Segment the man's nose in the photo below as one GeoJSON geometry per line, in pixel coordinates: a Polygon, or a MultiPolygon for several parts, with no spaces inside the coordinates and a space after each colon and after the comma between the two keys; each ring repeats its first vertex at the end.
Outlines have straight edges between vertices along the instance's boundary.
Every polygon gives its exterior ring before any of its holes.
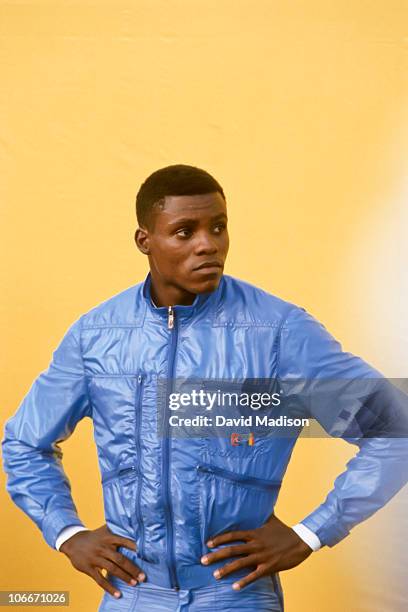
{"type": "Polygon", "coordinates": [[[208,253],[210,254],[218,252],[218,246],[216,241],[213,237],[206,233],[201,233],[197,238],[196,248],[195,250],[197,254],[208,253]]]}

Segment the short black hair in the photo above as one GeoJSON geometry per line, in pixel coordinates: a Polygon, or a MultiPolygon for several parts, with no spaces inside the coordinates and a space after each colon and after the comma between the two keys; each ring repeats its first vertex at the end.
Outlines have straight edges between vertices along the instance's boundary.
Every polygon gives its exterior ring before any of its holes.
{"type": "Polygon", "coordinates": [[[224,192],[220,184],[216,181],[214,177],[204,170],[194,166],[181,164],[174,164],[157,170],[147,177],[140,187],[136,197],[136,212],[137,220],[140,226],[151,227],[150,220],[152,211],[154,204],[163,203],[166,196],[194,195],[219,192],[226,201],[224,192]]]}

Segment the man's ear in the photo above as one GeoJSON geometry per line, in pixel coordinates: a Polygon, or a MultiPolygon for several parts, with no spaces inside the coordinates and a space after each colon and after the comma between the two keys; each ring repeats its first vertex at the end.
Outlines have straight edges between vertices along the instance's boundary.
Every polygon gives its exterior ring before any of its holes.
{"type": "Polygon", "coordinates": [[[149,233],[147,229],[143,228],[137,228],[134,237],[137,248],[144,254],[147,255],[149,254],[149,233]]]}

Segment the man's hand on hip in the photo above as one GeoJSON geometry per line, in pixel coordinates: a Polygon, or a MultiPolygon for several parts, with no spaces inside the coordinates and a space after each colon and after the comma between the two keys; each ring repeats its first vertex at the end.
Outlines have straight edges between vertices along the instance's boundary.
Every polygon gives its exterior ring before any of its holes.
{"type": "Polygon", "coordinates": [[[104,525],[94,530],[81,531],[72,536],[62,544],[59,550],[67,556],[75,568],[91,577],[106,591],[117,598],[121,596],[120,592],[109,583],[100,570],[106,570],[110,574],[114,575],[133,586],[144,581],[146,577],[142,570],[116,549],[119,545],[136,551],[136,544],[132,540],[112,533],[107,526],[104,525]]]}
{"type": "Polygon", "coordinates": [[[212,538],[207,542],[208,547],[212,548],[238,541],[245,542],[226,546],[213,553],[206,554],[201,560],[204,565],[208,565],[214,562],[233,557],[239,557],[214,571],[214,576],[219,579],[237,570],[247,567],[256,568],[243,578],[233,583],[233,589],[238,590],[264,576],[295,567],[304,561],[313,551],[293,530],[272,514],[266,523],[260,528],[242,531],[231,531],[212,538]]]}

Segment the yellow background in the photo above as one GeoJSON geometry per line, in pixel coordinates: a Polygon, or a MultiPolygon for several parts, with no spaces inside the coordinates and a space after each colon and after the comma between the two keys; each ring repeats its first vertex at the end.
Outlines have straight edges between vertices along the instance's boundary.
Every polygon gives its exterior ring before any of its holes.
{"type": "MultiPolygon", "coordinates": [[[[407,376],[408,329],[406,264],[408,116],[407,93],[408,3],[395,0],[368,1],[178,0],[22,1],[0,2],[1,307],[1,422],[14,412],[37,374],[47,367],[51,354],[69,325],[87,309],[145,277],[148,263],[133,245],[135,196],[141,182],[155,169],[173,163],[188,163],[208,169],[224,187],[229,207],[231,246],[226,272],[251,282],[310,310],[345,346],[390,376],[407,376]]],[[[384,606],[400,540],[393,516],[403,493],[334,548],[321,550],[296,569],[282,573],[287,612],[394,611],[398,608],[384,606]]],[[[1,475],[1,589],[70,589],[72,611],[96,610],[103,591],[89,578],[73,569],[66,557],[48,547],[35,525],[9,500],[1,475]]],[[[277,515],[289,524],[299,521],[323,500],[334,479],[357,449],[339,440],[303,440],[297,444],[277,508],[277,515]]],[[[66,468],[82,521],[94,529],[103,522],[101,492],[90,420],[84,420],[63,447],[66,468]]]]}

